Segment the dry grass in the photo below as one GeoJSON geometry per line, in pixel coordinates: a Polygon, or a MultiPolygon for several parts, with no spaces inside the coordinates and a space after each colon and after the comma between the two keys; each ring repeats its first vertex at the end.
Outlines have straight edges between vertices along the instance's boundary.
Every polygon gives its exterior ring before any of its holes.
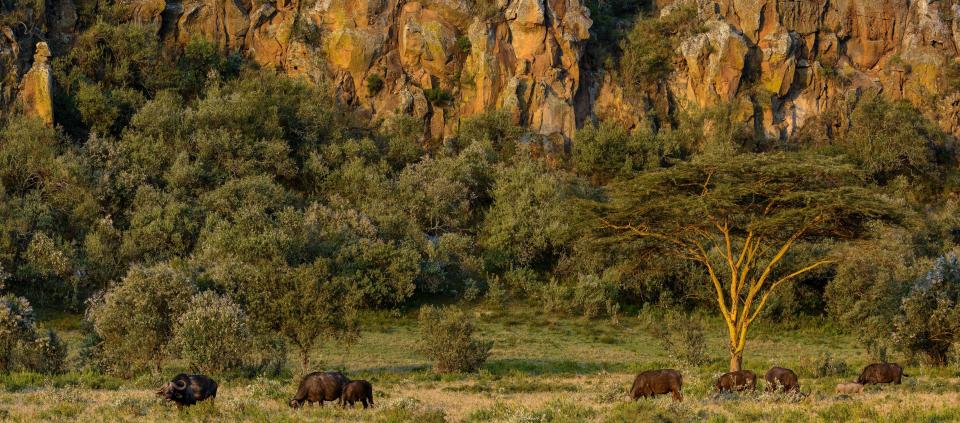
{"type": "MultiPolygon", "coordinates": [[[[809,322],[794,330],[775,325],[761,327],[751,340],[745,365],[759,373],[774,364],[795,368],[801,376],[802,398],[759,393],[721,396],[713,392],[712,382],[726,365],[720,337],[709,339],[715,357],[704,366],[695,367],[672,361],[649,334],[649,319],[621,318],[620,325],[542,315],[531,309],[504,311],[479,310],[480,334],[496,341],[492,357],[480,373],[469,375],[435,375],[413,348],[416,340],[415,322],[407,315],[377,314],[369,316],[362,341],[350,347],[326,345],[316,355],[325,368],[341,368],[350,376],[373,381],[377,406],[374,410],[344,410],[334,406],[291,411],[285,403],[295,390],[296,378],[252,379],[220,377],[221,387],[217,401],[181,410],[153,396],[152,389],[170,375],[145,375],[134,380],[122,380],[100,375],[75,373],[51,377],[28,374],[0,376],[0,421],[71,421],[88,422],[121,421],[257,421],[488,422],[779,421],[881,421],[914,422],[960,421],[960,375],[949,369],[929,369],[908,365],[909,378],[900,386],[870,387],[865,394],[852,397],[833,395],[835,383],[851,380],[868,359],[848,336],[838,333],[820,322],[809,322]],[[685,402],[675,405],[668,396],[636,403],[623,400],[634,373],[642,369],[670,366],[683,371],[685,402]],[[817,357],[826,352],[851,366],[842,374],[819,378],[810,376],[817,357]]],[[[717,326],[710,332],[720,334],[717,326]]]]}

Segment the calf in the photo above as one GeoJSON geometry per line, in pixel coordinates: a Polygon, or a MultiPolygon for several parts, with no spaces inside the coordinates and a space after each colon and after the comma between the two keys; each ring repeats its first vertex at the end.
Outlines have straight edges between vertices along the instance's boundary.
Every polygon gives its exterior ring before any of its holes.
{"type": "Polygon", "coordinates": [[[727,392],[749,390],[755,390],[756,386],[756,376],[754,372],[747,370],[740,371],[728,372],[719,377],[715,385],[717,390],[721,392],[727,392]]]}
{"type": "Polygon", "coordinates": [[[855,394],[862,393],[864,389],[864,385],[859,383],[853,382],[855,383],[841,383],[836,386],[836,394],[855,394]]]}
{"type": "Polygon", "coordinates": [[[766,390],[771,392],[776,391],[779,387],[781,392],[788,392],[792,391],[799,392],[800,388],[796,373],[789,369],[780,367],[773,367],[766,373],[765,377],[767,384],[766,390]]]}
{"type": "Polygon", "coordinates": [[[349,407],[353,408],[356,402],[361,402],[364,409],[374,405],[372,385],[367,380],[357,380],[346,383],[341,398],[341,404],[345,407],[349,405],[349,407]]]}

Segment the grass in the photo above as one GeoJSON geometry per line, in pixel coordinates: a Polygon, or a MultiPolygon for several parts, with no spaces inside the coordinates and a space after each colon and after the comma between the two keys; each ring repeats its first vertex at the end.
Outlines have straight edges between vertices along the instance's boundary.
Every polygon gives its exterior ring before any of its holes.
{"type": "MultiPolygon", "coordinates": [[[[339,368],[352,377],[370,380],[374,385],[376,406],[373,410],[310,407],[294,412],[285,405],[296,388],[296,377],[258,378],[218,376],[221,386],[217,401],[181,410],[155,397],[152,391],[177,370],[175,365],[163,374],[126,379],[89,372],[73,372],[51,376],[23,373],[0,375],[0,421],[26,422],[41,421],[239,421],[488,422],[787,421],[845,422],[850,421],[935,422],[960,421],[960,377],[954,368],[930,369],[908,364],[907,372],[912,376],[901,386],[869,387],[862,396],[835,396],[832,389],[839,382],[852,380],[869,359],[852,337],[817,319],[788,325],[759,323],[748,345],[745,367],[761,374],[772,365],[791,367],[800,374],[803,396],[787,396],[759,393],[717,395],[712,386],[716,376],[724,371],[727,363],[720,324],[707,315],[711,361],[699,367],[673,361],[651,335],[650,325],[657,324],[657,318],[621,316],[618,324],[548,315],[531,308],[515,307],[503,310],[475,308],[479,335],[495,341],[493,353],[480,372],[466,375],[437,375],[416,351],[416,322],[414,313],[378,312],[367,315],[362,338],[352,346],[325,344],[316,353],[317,368],[339,368]],[[684,403],[675,403],[667,396],[636,402],[623,400],[634,374],[642,369],[673,367],[684,373],[684,403]],[[833,366],[821,366],[828,352],[833,366]]],[[[70,317],[57,314],[47,324],[66,330],[73,350],[80,338],[70,317]]]]}

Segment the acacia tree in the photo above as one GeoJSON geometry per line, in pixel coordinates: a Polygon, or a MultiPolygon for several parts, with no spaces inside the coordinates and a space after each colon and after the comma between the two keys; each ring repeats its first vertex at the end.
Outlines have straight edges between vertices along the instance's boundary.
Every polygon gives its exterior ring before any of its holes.
{"type": "Polygon", "coordinates": [[[744,154],[713,161],[703,159],[648,173],[608,186],[606,201],[595,202],[591,208],[599,225],[597,235],[606,241],[629,242],[643,254],[673,254],[704,266],[726,329],[728,335],[731,371],[740,370],[748,331],[777,287],[830,263],[826,257],[784,269],[785,259],[798,244],[856,237],[862,233],[862,225],[871,220],[895,218],[886,202],[866,187],[866,174],[836,158],[782,154],[744,154]]]}

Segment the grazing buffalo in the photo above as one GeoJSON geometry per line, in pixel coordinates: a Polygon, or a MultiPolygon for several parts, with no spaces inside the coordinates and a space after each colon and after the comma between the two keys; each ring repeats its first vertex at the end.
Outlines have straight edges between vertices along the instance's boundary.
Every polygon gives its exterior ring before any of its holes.
{"type": "Polygon", "coordinates": [[[216,397],[218,385],[214,380],[204,375],[189,375],[181,373],[175,376],[172,381],[165,384],[155,393],[160,396],[177,403],[178,407],[193,405],[208,398],[212,400],[216,397]]]}
{"type": "Polygon", "coordinates": [[[716,383],[716,389],[721,392],[727,392],[749,390],[756,390],[756,375],[753,371],[746,370],[730,372],[724,374],[719,377],[716,383]]]}
{"type": "Polygon", "coordinates": [[[794,391],[799,392],[800,388],[796,373],[789,369],[780,367],[773,367],[766,373],[765,377],[767,384],[766,390],[770,392],[777,391],[779,387],[781,392],[789,392],[794,391]]]}
{"type": "Polygon", "coordinates": [[[857,383],[864,385],[890,383],[901,384],[902,377],[909,377],[903,371],[902,367],[895,363],[876,363],[866,366],[857,380],[857,383]]]}
{"type": "Polygon", "coordinates": [[[670,369],[663,369],[661,370],[651,370],[643,372],[637,375],[630,391],[630,395],[633,400],[637,400],[641,397],[645,398],[663,394],[672,393],[675,401],[682,401],[682,376],[678,371],[670,369]]]}
{"type": "Polygon", "coordinates": [[[344,386],[350,381],[341,372],[314,372],[304,376],[300,383],[296,396],[289,401],[290,407],[295,408],[302,406],[304,402],[311,403],[318,403],[321,407],[325,401],[335,401],[341,398],[344,386]]]}
{"type": "Polygon", "coordinates": [[[836,386],[836,394],[853,394],[862,393],[865,385],[858,383],[854,382],[852,383],[841,383],[836,386]]]}
{"type": "Polygon", "coordinates": [[[373,391],[372,386],[367,380],[355,380],[347,383],[344,388],[341,398],[341,402],[344,407],[348,406],[352,408],[356,402],[361,402],[364,409],[374,405],[373,398],[373,391]]]}

